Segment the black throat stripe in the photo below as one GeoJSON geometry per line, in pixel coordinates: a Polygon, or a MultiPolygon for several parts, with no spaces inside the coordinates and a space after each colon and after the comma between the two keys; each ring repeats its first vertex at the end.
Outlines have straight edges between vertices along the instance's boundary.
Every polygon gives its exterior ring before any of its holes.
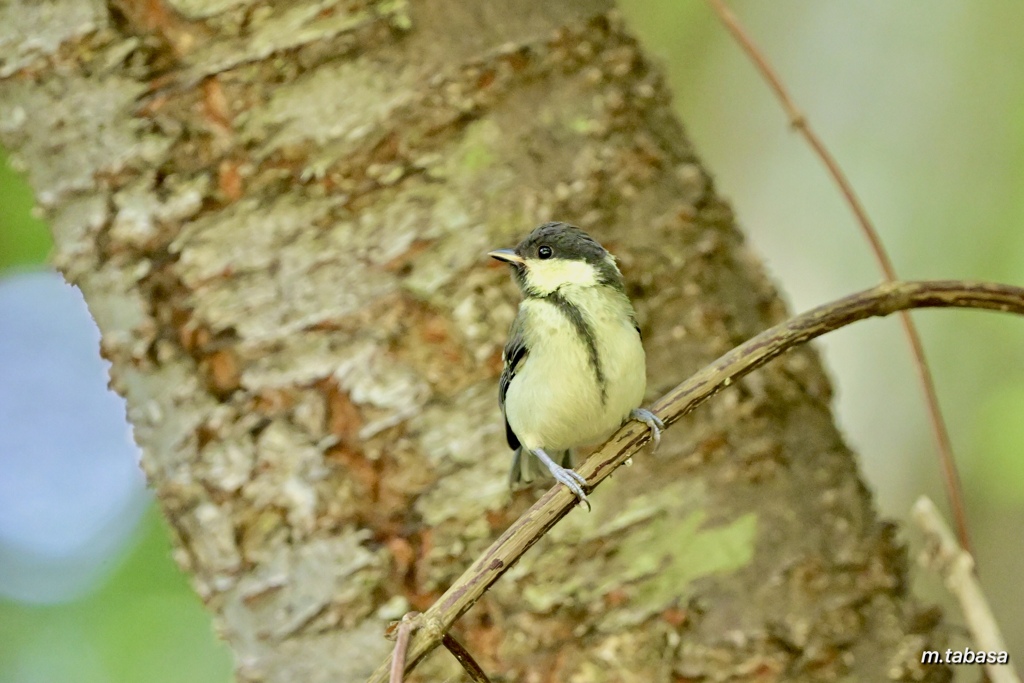
{"type": "Polygon", "coordinates": [[[569,301],[557,291],[542,297],[552,303],[570,321],[578,336],[588,349],[589,363],[594,373],[596,381],[601,393],[602,406],[606,404],[607,394],[606,379],[597,347],[595,334],[593,329],[578,307],[569,301]]]}

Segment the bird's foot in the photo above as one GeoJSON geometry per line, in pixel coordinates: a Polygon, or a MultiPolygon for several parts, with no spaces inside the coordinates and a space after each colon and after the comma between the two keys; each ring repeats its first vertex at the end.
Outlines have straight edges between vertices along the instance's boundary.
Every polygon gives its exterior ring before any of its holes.
{"type": "Polygon", "coordinates": [[[554,478],[559,482],[563,484],[576,496],[580,503],[584,505],[590,510],[590,504],[583,487],[587,485],[586,479],[582,475],[571,469],[563,467],[555,463],[549,455],[542,449],[533,449],[532,452],[549,470],[554,478]]]}
{"type": "Polygon", "coordinates": [[[657,450],[660,444],[661,438],[661,433],[665,426],[664,422],[650,411],[642,408],[636,408],[631,411],[630,418],[643,423],[650,429],[652,444],[652,452],[657,450]]]}

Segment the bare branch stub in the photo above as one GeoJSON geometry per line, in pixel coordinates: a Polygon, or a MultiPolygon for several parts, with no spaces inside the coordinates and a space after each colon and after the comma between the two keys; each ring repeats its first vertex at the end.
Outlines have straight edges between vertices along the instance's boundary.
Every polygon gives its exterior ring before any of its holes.
{"type": "Polygon", "coordinates": [[[489,679],[484,671],[462,644],[449,633],[446,633],[442,640],[443,644],[462,666],[474,683],[490,683],[489,679]]]}

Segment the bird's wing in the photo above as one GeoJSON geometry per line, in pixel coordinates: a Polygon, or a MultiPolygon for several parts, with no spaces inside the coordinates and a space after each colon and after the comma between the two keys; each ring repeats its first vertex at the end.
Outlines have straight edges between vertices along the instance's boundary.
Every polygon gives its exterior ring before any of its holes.
{"type": "Polygon", "coordinates": [[[641,329],[636,317],[635,312],[631,307],[629,314],[629,319],[632,326],[636,331],[642,340],[642,334],[641,329]]]}
{"type": "Polygon", "coordinates": [[[519,439],[512,430],[507,420],[504,407],[506,395],[510,384],[515,375],[517,369],[527,356],[528,350],[522,328],[521,316],[518,314],[512,325],[509,335],[509,339],[503,351],[503,369],[499,383],[499,403],[505,423],[506,438],[511,449],[515,450],[520,447],[519,439]]]}

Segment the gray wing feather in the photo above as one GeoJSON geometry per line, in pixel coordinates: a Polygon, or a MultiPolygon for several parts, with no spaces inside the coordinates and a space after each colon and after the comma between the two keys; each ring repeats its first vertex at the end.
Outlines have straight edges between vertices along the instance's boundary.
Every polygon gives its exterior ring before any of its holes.
{"type": "Polygon", "coordinates": [[[506,436],[509,446],[514,450],[520,448],[519,440],[512,430],[505,416],[505,400],[509,386],[518,368],[528,355],[528,350],[522,330],[521,315],[517,315],[510,330],[509,339],[503,351],[503,369],[499,383],[499,403],[505,423],[506,436]]]}

